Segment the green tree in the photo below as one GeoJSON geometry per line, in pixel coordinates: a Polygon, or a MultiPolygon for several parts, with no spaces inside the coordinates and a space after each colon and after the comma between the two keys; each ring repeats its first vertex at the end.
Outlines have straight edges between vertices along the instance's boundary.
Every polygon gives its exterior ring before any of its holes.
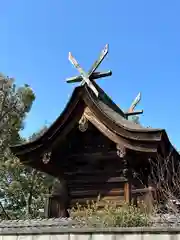
{"type": "Polygon", "coordinates": [[[12,219],[36,218],[40,216],[40,213],[39,209],[44,209],[44,204],[46,199],[46,195],[50,186],[51,186],[53,179],[49,176],[29,167],[26,167],[21,164],[18,159],[10,159],[5,162],[4,166],[4,176],[2,184],[1,182],[2,187],[4,203],[4,208],[9,217],[12,219]]]}
{"type": "Polygon", "coordinates": [[[44,207],[45,195],[51,185],[53,180],[52,177],[48,176],[29,167],[22,165],[18,159],[10,152],[9,146],[27,141],[31,141],[43,134],[48,129],[44,126],[39,132],[34,134],[27,140],[21,138],[19,133],[24,127],[24,121],[27,114],[31,109],[35,96],[32,90],[28,85],[24,85],[23,87],[17,88],[12,78],[6,77],[0,74],[0,179],[1,177],[0,186],[0,204],[1,210],[0,214],[2,219],[3,218],[17,219],[39,217],[39,209],[44,207]]]}
{"type": "MultiPolygon", "coordinates": [[[[8,216],[12,219],[16,219],[35,218],[40,217],[40,209],[44,209],[44,205],[46,200],[46,194],[48,193],[49,189],[52,185],[54,180],[53,177],[26,166],[22,165],[18,159],[12,155],[12,156],[1,165],[3,171],[3,177],[1,183],[0,182],[1,188],[1,194],[3,199],[4,205],[3,203],[4,209],[8,216]]],[[[33,141],[44,133],[48,129],[44,126],[38,133],[34,133],[27,141],[33,141]]],[[[8,217],[5,215],[4,213],[4,217],[8,217]]]]}
{"type": "Polygon", "coordinates": [[[5,166],[8,166],[8,161],[14,161],[15,158],[12,155],[9,149],[9,144],[16,144],[22,141],[22,140],[18,132],[23,129],[24,125],[24,120],[27,114],[30,110],[34,100],[35,100],[35,96],[31,88],[27,85],[17,88],[14,82],[14,79],[7,77],[0,73],[0,175],[1,179],[0,186],[0,193],[1,201],[1,208],[6,202],[4,189],[3,187],[3,183],[9,184],[11,181],[11,173],[9,167],[5,168],[5,166]]]}
{"type": "Polygon", "coordinates": [[[30,110],[35,99],[35,96],[32,90],[28,85],[24,85],[23,87],[17,88],[14,82],[13,78],[6,77],[1,74],[0,75],[0,156],[1,162],[5,155],[6,157],[8,152],[7,149],[10,144],[14,144],[19,142],[23,140],[20,138],[19,131],[23,129],[24,125],[24,120],[27,114],[30,110]]]}

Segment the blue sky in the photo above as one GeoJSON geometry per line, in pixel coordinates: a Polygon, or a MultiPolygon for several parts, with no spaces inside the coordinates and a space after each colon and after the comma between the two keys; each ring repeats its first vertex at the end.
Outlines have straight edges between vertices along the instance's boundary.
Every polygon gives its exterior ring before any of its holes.
{"type": "Polygon", "coordinates": [[[117,0],[111,1],[93,0],[89,1],[81,0],[7,0],[1,2],[0,27],[1,34],[0,41],[0,72],[15,78],[18,84],[29,83],[36,94],[36,101],[26,121],[26,125],[23,135],[27,136],[40,129],[43,125],[52,123],[58,116],[64,107],[75,86],[66,84],[65,78],[78,74],[67,59],[70,50],[87,71],[105,44],[109,42],[110,50],[108,57],[101,66],[101,70],[113,70],[113,76],[99,81],[100,86],[109,94],[118,105],[124,109],[128,108],[131,102],[138,92],[142,91],[142,101],[138,108],[144,108],[144,113],[141,119],[142,124],[146,126],[165,128],[173,144],[180,150],[180,128],[179,124],[180,114],[180,16],[179,12],[180,6],[180,1],[153,0],[149,1],[141,0],[129,0],[125,1],[117,0]]]}

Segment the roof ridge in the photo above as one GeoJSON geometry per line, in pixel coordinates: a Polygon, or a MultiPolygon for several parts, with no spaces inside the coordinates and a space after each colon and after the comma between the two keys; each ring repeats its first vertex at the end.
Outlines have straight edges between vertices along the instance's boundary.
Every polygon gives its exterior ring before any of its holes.
{"type": "Polygon", "coordinates": [[[92,81],[95,86],[98,90],[100,94],[99,93],[99,97],[102,98],[100,99],[104,101],[105,99],[105,104],[108,104],[109,106],[110,107],[115,111],[125,118],[125,116],[124,112],[112,99],[98,84],[94,81],[92,81]],[[107,103],[106,101],[107,99],[107,103]]]}

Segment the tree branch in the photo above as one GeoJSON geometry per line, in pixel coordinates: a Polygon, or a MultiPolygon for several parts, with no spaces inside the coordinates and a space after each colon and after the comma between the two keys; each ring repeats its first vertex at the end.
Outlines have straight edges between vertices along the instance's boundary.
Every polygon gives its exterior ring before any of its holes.
{"type": "Polygon", "coordinates": [[[0,205],[1,207],[3,212],[8,220],[10,220],[11,219],[7,213],[6,212],[4,208],[2,203],[0,201],[0,205]]]}

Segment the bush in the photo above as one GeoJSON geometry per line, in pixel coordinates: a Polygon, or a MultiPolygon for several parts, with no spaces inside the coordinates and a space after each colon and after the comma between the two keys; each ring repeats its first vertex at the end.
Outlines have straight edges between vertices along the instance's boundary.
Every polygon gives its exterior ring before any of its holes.
{"type": "Polygon", "coordinates": [[[70,216],[79,223],[82,228],[82,226],[91,227],[135,227],[150,226],[151,222],[150,223],[150,218],[146,211],[145,212],[145,207],[143,210],[139,208],[129,204],[125,203],[120,207],[116,206],[116,204],[111,202],[106,202],[103,208],[100,209],[99,206],[98,202],[94,203],[94,202],[90,203],[88,201],[86,206],[82,206],[78,204],[77,204],[76,208],[71,209],[70,212],[70,216]]]}

